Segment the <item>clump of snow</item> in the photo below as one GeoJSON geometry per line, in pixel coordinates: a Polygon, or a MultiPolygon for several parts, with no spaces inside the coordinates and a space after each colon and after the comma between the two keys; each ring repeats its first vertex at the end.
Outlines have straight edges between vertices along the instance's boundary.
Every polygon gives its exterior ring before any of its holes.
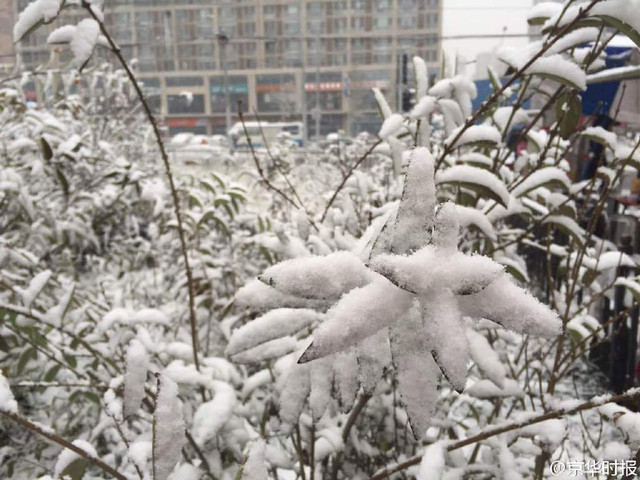
{"type": "Polygon", "coordinates": [[[472,125],[464,130],[464,132],[456,139],[461,129],[454,130],[445,141],[445,144],[451,148],[455,148],[467,145],[480,143],[485,144],[498,144],[501,140],[501,134],[496,128],[490,125],[472,125]]]}
{"type": "Polygon", "coordinates": [[[493,321],[505,327],[521,333],[528,333],[544,337],[554,337],[561,333],[562,324],[557,314],[536,299],[529,293],[521,289],[511,282],[507,277],[503,276],[489,285],[483,290],[472,295],[458,297],[464,314],[473,317],[482,317],[493,321]]]}
{"type": "Polygon", "coordinates": [[[115,324],[124,324],[133,325],[141,323],[155,323],[165,325],[169,325],[169,317],[162,311],[158,309],[146,308],[137,311],[127,308],[115,308],[106,314],[98,325],[99,330],[104,331],[110,328],[115,324]]]}
{"type": "Polygon", "coordinates": [[[464,122],[464,115],[458,103],[454,100],[446,98],[442,98],[438,100],[438,104],[443,116],[445,129],[445,133],[449,135],[454,131],[456,127],[461,126],[464,122]]]}
{"type": "Polygon", "coordinates": [[[310,385],[309,404],[314,422],[318,422],[323,415],[331,399],[333,372],[333,356],[328,356],[315,361],[310,364],[310,385]]]}
{"type": "Polygon", "coordinates": [[[465,393],[473,397],[480,399],[491,399],[507,397],[511,397],[524,398],[525,395],[523,391],[515,380],[506,378],[504,381],[504,388],[499,387],[492,381],[485,379],[479,380],[475,382],[470,386],[465,389],[465,393]]]}
{"type": "Polygon", "coordinates": [[[360,259],[350,252],[343,251],[324,256],[317,256],[292,259],[279,263],[265,270],[259,279],[283,293],[300,297],[316,299],[336,298],[346,291],[365,285],[370,281],[371,277],[370,273],[360,259]]]}
{"type": "Polygon", "coordinates": [[[394,229],[390,234],[391,240],[390,250],[397,253],[407,253],[417,249],[427,244],[430,236],[429,232],[435,221],[436,192],[433,184],[435,159],[427,148],[422,147],[412,151],[404,183],[402,198],[395,221],[394,229]]]}
{"type": "Polygon", "coordinates": [[[396,371],[401,402],[408,416],[413,435],[417,439],[422,439],[426,433],[436,405],[439,370],[431,355],[431,350],[425,340],[426,334],[417,309],[413,308],[404,314],[402,320],[402,328],[394,328],[389,336],[393,361],[396,371]]]}
{"type": "Polygon", "coordinates": [[[300,365],[295,364],[290,368],[280,395],[279,414],[282,421],[287,425],[293,425],[297,423],[310,391],[310,364],[300,365]]]}
{"type": "Polygon", "coordinates": [[[348,412],[354,404],[360,385],[358,374],[358,359],[355,350],[353,349],[336,354],[333,365],[334,371],[334,385],[337,392],[340,405],[343,412],[348,412]]]}
{"type": "MultiPolygon", "coordinates": [[[[178,387],[176,383],[165,375],[161,374],[159,378],[158,392],[154,414],[153,456],[155,459],[154,478],[165,480],[181,458],[181,449],[185,442],[184,430],[185,428],[182,413],[182,406],[178,396],[178,387]]],[[[195,430],[193,434],[195,439],[195,430]]]]}
{"type": "Polygon", "coordinates": [[[583,44],[587,44],[591,42],[595,42],[598,38],[598,28],[594,27],[587,27],[574,30],[564,35],[549,48],[546,53],[548,55],[560,53],[570,48],[583,44]]]}
{"type": "Polygon", "coordinates": [[[388,137],[395,136],[399,133],[403,126],[404,119],[402,115],[398,114],[392,114],[387,118],[385,119],[382,125],[378,134],[379,138],[385,139],[388,137]]]}
{"type": "Polygon", "coordinates": [[[426,62],[420,57],[414,55],[413,59],[414,69],[416,81],[416,98],[422,99],[427,93],[428,87],[428,74],[426,62]]]}
{"type": "MultiPolygon", "coordinates": [[[[64,471],[72,462],[81,457],[78,453],[68,449],[64,449],[59,455],[54,468],[54,477],[61,477],[64,471]]],[[[94,458],[98,458],[97,452],[91,444],[84,440],[80,439],[75,439],[72,444],[85,452],[87,456],[94,458]]]]}
{"type": "Polygon", "coordinates": [[[635,451],[640,445],[640,413],[632,412],[624,407],[614,403],[606,403],[598,408],[599,413],[604,417],[613,422],[623,435],[626,441],[631,443],[635,451]]]}
{"type": "Polygon", "coordinates": [[[47,23],[51,22],[58,14],[62,5],[62,0],[36,0],[29,3],[25,9],[19,15],[13,29],[13,38],[14,42],[18,42],[33,28],[41,21],[47,23]]]}
{"type": "Polygon", "coordinates": [[[338,303],[327,312],[325,321],[314,331],[312,344],[298,361],[305,362],[344,350],[368,337],[397,320],[410,304],[412,300],[412,295],[399,289],[386,279],[379,277],[367,286],[354,289],[342,297],[338,303]]]}
{"type": "Polygon", "coordinates": [[[248,282],[236,292],[235,301],[236,305],[253,308],[260,311],[264,311],[280,307],[296,308],[309,307],[316,303],[322,303],[317,301],[285,294],[267,285],[258,279],[255,279],[248,282]]]}
{"type": "Polygon", "coordinates": [[[446,450],[444,442],[438,441],[428,446],[424,451],[417,476],[417,480],[438,480],[442,478],[445,466],[445,456],[446,450]]]}
{"type": "Polygon", "coordinates": [[[74,64],[78,67],[82,67],[90,58],[97,43],[100,32],[100,26],[94,19],[88,18],[80,21],[77,25],[72,39],[70,43],[70,48],[74,56],[74,64]]]}
{"type": "Polygon", "coordinates": [[[519,197],[535,189],[548,184],[559,185],[567,189],[569,189],[571,182],[566,173],[558,167],[544,167],[533,172],[524,180],[518,184],[511,192],[515,197],[519,197]]]}
{"type": "Polygon", "coordinates": [[[230,356],[235,363],[244,364],[257,362],[274,359],[295,351],[297,347],[297,340],[291,336],[286,336],[264,342],[256,346],[230,356]]]}
{"type": "Polygon", "coordinates": [[[199,469],[192,465],[188,463],[183,463],[176,468],[168,478],[168,480],[200,480],[202,473],[199,469]]]}
{"type": "Polygon", "coordinates": [[[246,461],[242,467],[242,480],[268,480],[268,472],[267,463],[265,459],[265,449],[266,445],[264,440],[261,439],[254,442],[251,446],[246,461]]]}
{"type": "Polygon", "coordinates": [[[504,205],[508,205],[510,200],[510,194],[505,185],[500,179],[490,172],[484,169],[465,165],[456,165],[443,171],[439,171],[436,176],[435,181],[437,185],[450,183],[457,184],[464,184],[477,185],[488,190],[494,194],[504,205]]]}
{"type": "Polygon", "coordinates": [[[260,317],[234,331],[231,337],[226,350],[227,355],[232,356],[267,342],[275,340],[281,337],[292,335],[309,326],[321,319],[322,315],[313,310],[307,309],[293,309],[281,308],[272,310],[260,317]]]}
{"type": "Polygon", "coordinates": [[[380,89],[374,87],[372,90],[377,103],[379,107],[383,117],[385,120],[391,117],[393,113],[390,107],[380,89]]]}
{"type": "Polygon", "coordinates": [[[16,291],[21,295],[23,303],[26,307],[29,307],[40,293],[48,282],[52,275],[52,273],[50,270],[46,270],[39,273],[34,277],[32,279],[26,289],[23,289],[19,287],[16,287],[16,291]]]}
{"type": "Polygon", "coordinates": [[[145,394],[144,386],[149,366],[149,356],[143,344],[138,339],[133,339],[129,344],[126,355],[126,373],[124,377],[124,394],[123,413],[125,418],[137,411],[145,394]]]}
{"type": "Polygon", "coordinates": [[[229,419],[237,402],[237,398],[233,387],[225,382],[218,381],[214,381],[213,385],[215,392],[213,399],[200,405],[197,409],[193,417],[193,423],[191,431],[194,439],[197,444],[202,447],[209,440],[214,439],[219,432],[229,419]]]}
{"type": "Polygon", "coordinates": [[[595,140],[607,146],[610,150],[615,151],[617,146],[617,135],[614,133],[606,130],[600,126],[595,127],[591,126],[584,129],[581,133],[582,135],[595,140]]]}
{"type": "Polygon", "coordinates": [[[556,15],[562,10],[562,4],[557,2],[540,2],[532,7],[527,14],[527,20],[530,22],[539,23],[542,19],[547,19],[556,15]]]}
{"type": "Polygon", "coordinates": [[[432,96],[426,95],[420,98],[420,99],[413,108],[408,116],[413,120],[428,117],[432,112],[436,110],[437,106],[437,99],[432,96]]]}
{"type": "Polygon", "coordinates": [[[152,454],[152,443],[149,441],[137,441],[131,443],[128,450],[128,455],[131,462],[135,465],[142,471],[146,471],[146,465],[152,454]]]}
{"type": "Polygon", "coordinates": [[[18,406],[16,401],[11,390],[7,379],[3,375],[1,370],[0,372],[0,410],[15,414],[18,410],[18,406]]]}
{"type": "Polygon", "coordinates": [[[471,329],[467,329],[466,332],[470,356],[476,363],[481,372],[500,388],[504,388],[506,374],[506,370],[498,355],[483,335],[471,329]]]}
{"type": "Polygon", "coordinates": [[[443,255],[443,250],[433,246],[429,245],[410,256],[390,255],[380,255],[374,258],[370,265],[371,269],[387,278],[395,285],[411,293],[424,294],[444,287],[463,295],[481,290],[496,279],[503,272],[503,267],[486,256],[478,255],[466,255],[457,251],[448,256],[443,255]]]}

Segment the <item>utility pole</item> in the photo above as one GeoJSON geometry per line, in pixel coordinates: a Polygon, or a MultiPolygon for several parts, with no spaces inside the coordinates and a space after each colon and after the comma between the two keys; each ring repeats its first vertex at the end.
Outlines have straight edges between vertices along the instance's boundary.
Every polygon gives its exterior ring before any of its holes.
{"type": "Polygon", "coordinates": [[[299,28],[300,50],[301,80],[301,112],[303,128],[303,144],[306,146],[308,142],[308,129],[307,116],[306,93],[306,61],[304,41],[304,33],[306,30],[306,25],[304,22],[305,16],[303,11],[304,5],[303,0],[299,0],[299,28]]]}
{"type": "Polygon", "coordinates": [[[227,64],[226,47],[229,42],[229,37],[223,33],[219,33],[217,36],[219,47],[219,57],[223,72],[223,78],[225,94],[225,114],[226,134],[228,137],[231,127],[231,114],[230,97],[227,64]]]}
{"type": "Polygon", "coordinates": [[[314,110],[315,128],[315,132],[316,140],[320,139],[320,121],[321,117],[320,100],[320,38],[319,35],[316,39],[316,71],[315,75],[316,91],[316,104],[314,110]]]}

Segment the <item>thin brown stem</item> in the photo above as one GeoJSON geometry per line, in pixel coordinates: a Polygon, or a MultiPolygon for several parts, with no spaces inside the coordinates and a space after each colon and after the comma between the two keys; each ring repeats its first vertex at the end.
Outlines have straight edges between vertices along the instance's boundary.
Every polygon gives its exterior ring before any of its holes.
{"type": "Polygon", "coordinates": [[[85,459],[89,462],[118,480],[129,480],[117,470],[104,462],[98,458],[91,455],[79,447],[68,441],[56,434],[44,429],[40,426],[33,423],[18,414],[4,410],[0,410],[0,414],[21,425],[33,432],[67,449],[72,451],[85,459]]]}
{"type": "Polygon", "coordinates": [[[96,14],[89,2],[82,0],[82,6],[99,25],[101,32],[107,40],[111,49],[121,65],[130,81],[142,106],[146,116],[152,128],[161,156],[166,175],[168,179],[175,214],[177,222],[177,227],[187,280],[189,308],[189,315],[194,365],[198,371],[200,369],[198,354],[199,346],[197,319],[195,304],[195,293],[193,276],[190,264],[186,239],[178,193],[168,155],[156,120],[135,76],[123,56],[120,50],[107,30],[103,22],[96,14]]]}

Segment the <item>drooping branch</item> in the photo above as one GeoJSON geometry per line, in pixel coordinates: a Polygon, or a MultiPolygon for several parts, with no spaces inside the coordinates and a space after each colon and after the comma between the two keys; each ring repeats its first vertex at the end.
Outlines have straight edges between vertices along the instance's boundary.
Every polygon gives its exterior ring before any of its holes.
{"type": "Polygon", "coordinates": [[[17,423],[25,427],[31,431],[65,448],[74,452],[113,477],[119,480],[128,480],[127,477],[100,459],[89,454],[79,447],[56,434],[51,432],[15,413],[4,410],[0,410],[0,414],[17,423]]]}

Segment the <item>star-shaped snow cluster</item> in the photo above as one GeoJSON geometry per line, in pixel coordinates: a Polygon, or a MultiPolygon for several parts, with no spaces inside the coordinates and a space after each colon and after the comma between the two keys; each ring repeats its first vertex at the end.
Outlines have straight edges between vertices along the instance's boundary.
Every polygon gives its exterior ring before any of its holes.
{"type": "MultiPolygon", "coordinates": [[[[356,364],[347,357],[356,359],[360,382],[365,390],[372,390],[381,373],[367,372],[376,366],[375,356],[384,358],[389,350],[398,381],[399,392],[415,436],[420,439],[425,433],[436,402],[438,380],[441,372],[456,391],[461,392],[465,387],[469,354],[467,341],[466,318],[491,320],[513,331],[551,337],[562,333],[558,315],[512,282],[501,265],[483,255],[466,255],[458,250],[459,227],[454,203],[437,204],[434,180],[434,159],[426,147],[412,151],[401,201],[396,216],[389,219],[372,246],[367,262],[348,252],[340,252],[322,257],[309,257],[285,261],[266,270],[259,278],[281,293],[309,299],[337,300],[325,315],[325,319],[313,333],[313,341],[298,360],[301,365],[311,361],[311,379],[316,361],[324,364],[330,358],[344,364],[356,364]]],[[[335,383],[347,385],[352,393],[354,382],[334,367],[335,383]]]]}

